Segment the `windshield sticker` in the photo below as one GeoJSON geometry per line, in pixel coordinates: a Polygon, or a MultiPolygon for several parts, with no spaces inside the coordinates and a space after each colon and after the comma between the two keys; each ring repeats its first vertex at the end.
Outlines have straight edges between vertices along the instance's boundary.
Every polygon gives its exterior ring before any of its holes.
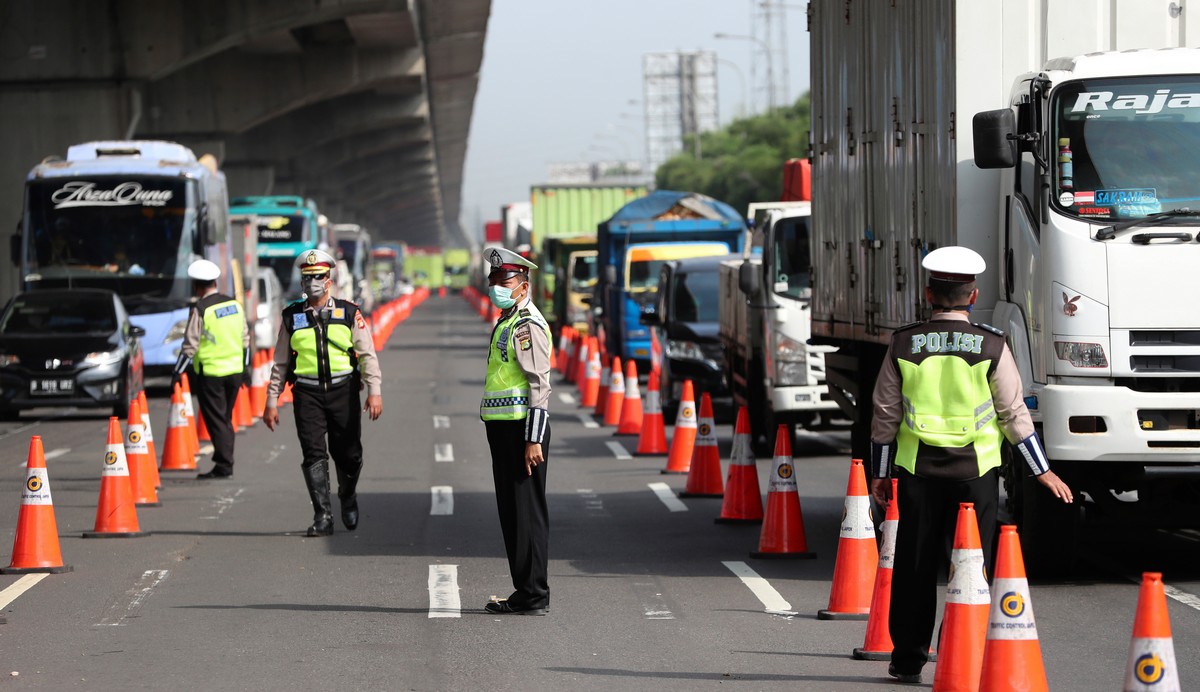
{"type": "Polygon", "coordinates": [[[1075,202],[1075,195],[1068,191],[1063,191],[1059,196],[1059,201],[1060,205],[1068,207],[1073,205],[1075,202]]]}
{"type": "Polygon", "coordinates": [[[1158,89],[1152,97],[1146,94],[1118,94],[1111,91],[1083,92],[1079,93],[1071,110],[1073,112],[1097,111],[1116,110],[1131,110],[1138,114],[1157,114],[1166,109],[1200,108],[1200,93],[1180,93],[1172,94],[1170,89],[1158,89]]]}
{"type": "Polygon", "coordinates": [[[155,207],[165,206],[173,197],[173,190],[145,190],[141,183],[133,181],[121,183],[109,190],[97,190],[95,182],[73,181],[65,184],[51,195],[51,201],[55,203],[55,209],[82,207],[150,206],[155,207]]]}
{"type": "Polygon", "coordinates": [[[1153,205],[1157,205],[1156,189],[1151,188],[1142,189],[1116,189],[1095,191],[1095,204],[1099,206],[1153,205]]]}
{"type": "Polygon", "coordinates": [[[1081,205],[1091,205],[1095,204],[1095,196],[1094,191],[1078,191],[1074,193],[1074,203],[1081,205]]]}

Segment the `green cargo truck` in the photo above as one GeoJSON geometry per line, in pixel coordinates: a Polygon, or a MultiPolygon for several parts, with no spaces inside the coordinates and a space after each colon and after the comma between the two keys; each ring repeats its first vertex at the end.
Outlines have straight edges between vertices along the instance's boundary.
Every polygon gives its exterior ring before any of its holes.
{"type": "Polygon", "coordinates": [[[452,290],[460,291],[467,287],[470,277],[471,255],[470,250],[463,248],[450,248],[443,251],[443,263],[445,275],[445,285],[452,290]]]}
{"type": "Polygon", "coordinates": [[[438,247],[410,247],[405,262],[404,272],[413,286],[430,288],[434,290],[444,285],[444,267],[442,250],[438,247]]]}

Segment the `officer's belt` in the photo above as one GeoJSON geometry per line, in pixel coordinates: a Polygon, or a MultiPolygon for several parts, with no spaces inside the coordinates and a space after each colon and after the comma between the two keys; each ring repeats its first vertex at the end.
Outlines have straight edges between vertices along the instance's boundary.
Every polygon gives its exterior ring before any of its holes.
{"type": "MultiPolygon", "coordinates": [[[[301,376],[296,376],[296,384],[315,387],[319,387],[323,384],[320,378],[301,376]]],[[[350,379],[354,375],[353,370],[349,372],[332,376],[327,384],[331,386],[340,384],[350,379]]]]}

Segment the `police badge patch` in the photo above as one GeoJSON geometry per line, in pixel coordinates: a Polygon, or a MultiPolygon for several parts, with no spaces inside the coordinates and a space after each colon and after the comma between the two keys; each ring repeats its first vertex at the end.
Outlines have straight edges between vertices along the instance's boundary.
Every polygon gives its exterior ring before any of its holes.
{"type": "Polygon", "coordinates": [[[518,343],[518,347],[523,351],[530,351],[532,346],[530,330],[527,328],[516,334],[516,339],[518,343]]]}
{"type": "Polygon", "coordinates": [[[302,312],[293,315],[293,329],[299,329],[306,328],[309,326],[306,313],[302,312]]]}

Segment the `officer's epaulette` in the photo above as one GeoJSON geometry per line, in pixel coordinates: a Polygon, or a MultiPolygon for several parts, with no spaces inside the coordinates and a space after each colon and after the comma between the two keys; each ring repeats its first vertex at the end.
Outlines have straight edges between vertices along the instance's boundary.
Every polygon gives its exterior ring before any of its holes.
{"type": "Polygon", "coordinates": [[[301,306],[305,303],[305,299],[298,299],[286,304],[285,309],[294,307],[301,306]]]}
{"type": "Polygon", "coordinates": [[[531,317],[531,311],[527,308],[521,308],[518,312],[518,317],[531,317]]]}
{"type": "Polygon", "coordinates": [[[1004,331],[990,325],[983,323],[971,323],[975,326],[984,329],[997,335],[1005,338],[1006,334],[1004,331]]]}

